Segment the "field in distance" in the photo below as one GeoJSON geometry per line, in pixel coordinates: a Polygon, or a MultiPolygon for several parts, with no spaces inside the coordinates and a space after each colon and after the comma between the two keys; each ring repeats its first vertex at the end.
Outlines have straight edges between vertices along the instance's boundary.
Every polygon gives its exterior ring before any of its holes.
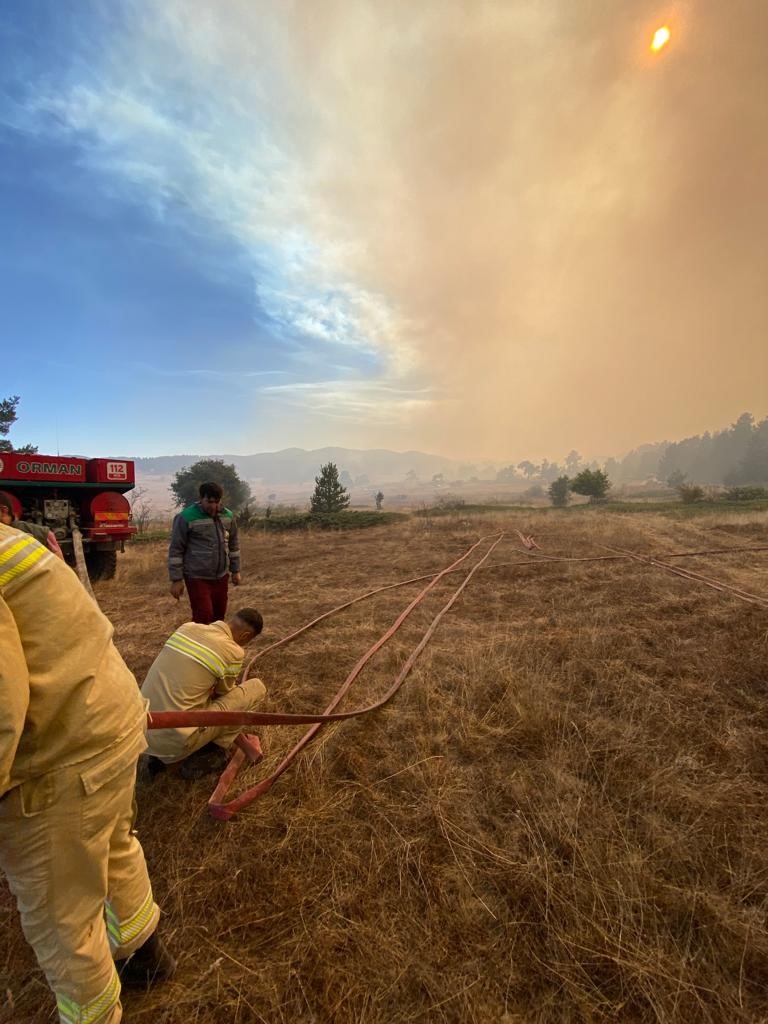
{"type": "MultiPolygon", "coordinates": [[[[172,983],[123,999],[126,1024],[394,1024],[405,1021],[486,1024],[658,1022],[744,1024],[768,1019],[768,848],[765,843],[768,796],[768,609],[634,561],[548,561],[544,556],[605,556],[604,544],[652,554],[768,546],[768,512],[730,511],[684,519],[572,510],[565,516],[533,510],[414,518],[357,532],[252,533],[243,537],[244,581],[229,606],[256,605],[266,620],[256,651],[324,611],[380,585],[438,571],[482,536],[506,530],[506,537],[451,610],[395,700],[379,713],[328,728],[269,793],[228,824],[214,823],[204,808],[214,780],[189,783],[166,774],[138,788],[138,823],[169,943],[180,961],[172,983]],[[535,537],[541,553],[528,554],[515,531],[535,537]]],[[[269,691],[264,710],[321,711],[352,666],[424,585],[422,581],[357,604],[256,663],[269,691]]],[[[120,561],[116,580],[97,585],[97,597],[115,625],[117,646],[140,680],[168,634],[189,615],[167,595],[164,543],[134,545],[120,561]]],[[[1,889],[0,1020],[48,1021],[47,998],[5,888],[1,889]]],[[[384,691],[462,576],[457,572],[440,584],[353,686],[342,708],[362,707],[384,691]]],[[[766,598],[768,549],[677,559],[674,563],[766,598]]],[[[276,763],[303,730],[282,727],[261,731],[267,762],[247,773],[250,784],[276,763]]]]}

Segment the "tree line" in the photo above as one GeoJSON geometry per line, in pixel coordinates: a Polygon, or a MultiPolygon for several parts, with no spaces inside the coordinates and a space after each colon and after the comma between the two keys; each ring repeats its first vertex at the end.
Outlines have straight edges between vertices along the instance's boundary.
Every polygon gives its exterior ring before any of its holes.
{"type": "MultiPolygon", "coordinates": [[[[570,492],[588,495],[592,501],[604,498],[611,485],[645,481],[664,482],[680,492],[680,487],[723,486],[731,488],[760,488],[768,485],[768,417],[758,421],[746,411],[734,423],[722,430],[695,435],[679,441],[642,445],[620,459],[586,460],[573,448],[560,463],[544,460],[540,463],[524,460],[505,467],[496,474],[496,482],[507,484],[518,481],[547,486],[554,504],[567,503],[570,492]]],[[[179,471],[171,486],[175,503],[180,506],[194,499],[199,481],[213,478],[222,484],[233,509],[245,508],[251,498],[250,487],[238,475],[234,466],[211,458],[179,471]]],[[[349,505],[349,489],[353,482],[348,472],[329,463],[321,467],[309,509],[315,514],[340,512],[349,505]]],[[[38,449],[31,445],[12,445],[7,436],[17,419],[18,395],[0,400],[0,450],[34,455],[38,449]]],[[[376,508],[381,510],[384,494],[380,490],[375,496],[376,508]]],[[[444,483],[443,474],[436,474],[432,481],[437,485],[444,483]]],[[[417,475],[412,471],[407,477],[415,481],[417,475]]]]}
{"type": "Polygon", "coordinates": [[[614,483],[621,484],[653,480],[676,487],[685,482],[715,486],[768,486],[768,417],[757,422],[751,413],[745,412],[728,428],[686,438],[680,441],[647,444],[634,449],[621,459],[609,458],[602,462],[585,460],[576,450],[571,450],[561,463],[544,460],[539,464],[526,460],[507,466],[496,474],[498,483],[518,481],[548,485],[565,477],[572,479],[584,470],[604,472],[614,483]]]}

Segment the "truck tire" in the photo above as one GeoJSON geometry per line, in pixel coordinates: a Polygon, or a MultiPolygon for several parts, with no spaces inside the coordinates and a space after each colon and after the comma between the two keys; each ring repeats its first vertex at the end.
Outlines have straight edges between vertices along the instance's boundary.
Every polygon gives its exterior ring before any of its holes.
{"type": "Polygon", "coordinates": [[[117,554],[116,550],[111,550],[107,551],[93,551],[86,553],[86,563],[89,576],[92,582],[114,578],[117,565],[117,554]]]}

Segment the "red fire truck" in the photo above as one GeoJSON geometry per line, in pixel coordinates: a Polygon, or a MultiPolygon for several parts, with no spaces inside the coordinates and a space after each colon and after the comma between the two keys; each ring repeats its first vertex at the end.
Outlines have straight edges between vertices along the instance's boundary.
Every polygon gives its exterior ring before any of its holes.
{"type": "Polygon", "coordinates": [[[14,517],[47,526],[54,534],[68,562],[75,566],[81,544],[89,576],[92,580],[112,578],[115,573],[118,548],[123,552],[125,541],[137,532],[131,521],[131,508],[124,495],[135,486],[134,462],[124,459],[86,458],[0,452],[0,492],[10,503],[14,517]]]}

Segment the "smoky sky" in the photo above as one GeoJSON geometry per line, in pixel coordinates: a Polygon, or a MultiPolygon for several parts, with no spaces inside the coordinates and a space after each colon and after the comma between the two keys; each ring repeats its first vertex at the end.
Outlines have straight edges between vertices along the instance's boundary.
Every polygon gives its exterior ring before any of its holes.
{"type": "Polygon", "coordinates": [[[355,252],[355,267],[366,285],[387,296],[402,315],[404,340],[414,348],[420,370],[439,391],[433,406],[408,422],[397,440],[464,454],[516,452],[555,455],[571,443],[588,452],[614,452],[636,444],[723,425],[745,408],[764,415],[768,390],[768,241],[768,131],[768,5],[754,0],[692,2],[667,7],[635,2],[440,3],[298,5],[295,9],[296,70],[319,114],[308,153],[317,173],[317,196],[355,252]],[[671,26],[672,42],[658,57],[648,52],[652,32],[660,23],[671,26]]]}
{"type": "MultiPolygon", "coordinates": [[[[175,396],[160,406],[230,406],[237,431],[178,438],[172,412],[162,423],[163,443],[246,452],[290,445],[417,448],[465,458],[560,458],[573,447],[590,457],[725,426],[744,411],[768,414],[768,5],[762,0],[577,0],[120,0],[110,5],[81,0],[93,17],[78,20],[67,7],[53,8],[44,49],[34,56],[37,15],[19,35],[22,57],[0,118],[20,138],[65,155],[72,170],[55,175],[47,196],[67,203],[76,183],[87,211],[138,210],[132,245],[142,233],[160,242],[93,288],[88,309],[78,306],[71,331],[109,337],[136,357],[141,386],[129,388],[143,415],[155,417],[159,390],[175,396]],[[656,56],[649,49],[653,31],[666,23],[670,44],[656,56]],[[142,278],[140,290],[133,266],[159,268],[142,278]],[[149,298],[135,303],[129,285],[149,298]]],[[[101,282],[101,258],[84,279],[101,282]]],[[[59,259],[62,274],[78,261],[59,259]]],[[[65,252],[54,239],[44,251],[65,252]]],[[[107,254],[120,247],[102,239],[107,254]]]]}

